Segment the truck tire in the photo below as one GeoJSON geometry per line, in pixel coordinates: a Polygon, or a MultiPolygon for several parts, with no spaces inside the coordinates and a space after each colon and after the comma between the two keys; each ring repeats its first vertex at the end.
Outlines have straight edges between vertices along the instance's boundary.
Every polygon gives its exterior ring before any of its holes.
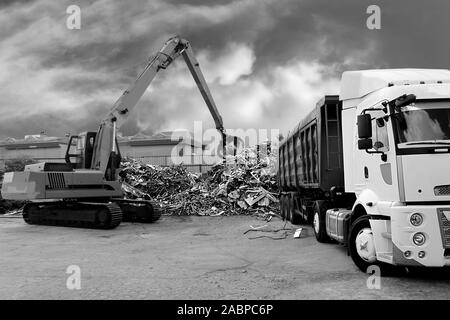
{"type": "Polygon", "coordinates": [[[317,200],[319,201],[315,201],[313,212],[313,225],[314,233],[316,237],[317,241],[323,243],[330,242],[331,240],[329,237],[326,232],[326,221],[325,223],[326,214],[327,208],[328,210],[327,202],[323,200],[317,200]]]}
{"type": "Polygon", "coordinates": [[[287,219],[286,218],[286,213],[287,209],[286,204],[286,197],[285,195],[281,195],[280,198],[280,213],[283,220],[287,219]]]}
{"type": "Polygon", "coordinates": [[[350,229],[349,240],[349,250],[351,257],[355,264],[361,271],[366,272],[369,266],[373,265],[377,263],[376,254],[375,250],[373,237],[368,215],[364,215],[355,220],[352,224],[350,229]]]}
{"type": "Polygon", "coordinates": [[[290,220],[291,224],[296,225],[300,224],[302,219],[301,218],[298,214],[295,213],[295,202],[294,197],[290,197],[290,203],[289,207],[290,211],[290,220]]]}
{"type": "Polygon", "coordinates": [[[357,267],[362,271],[366,273],[370,266],[378,266],[382,276],[390,276],[400,274],[401,270],[392,265],[378,261],[376,257],[376,254],[372,232],[370,225],[369,216],[365,215],[356,219],[351,225],[348,243],[348,247],[351,258],[357,267]]]}
{"type": "Polygon", "coordinates": [[[287,195],[285,197],[285,205],[286,209],[285,216],[285,220],[290,221],[291,217],[290,216],[291,208],[290,197],[291,196],[287,195]]]}

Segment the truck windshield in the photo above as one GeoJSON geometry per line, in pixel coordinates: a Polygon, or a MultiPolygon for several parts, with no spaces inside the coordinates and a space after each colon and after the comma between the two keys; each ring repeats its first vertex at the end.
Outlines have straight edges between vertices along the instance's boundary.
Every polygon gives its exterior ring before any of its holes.
{"type": "Polygon", "coordinates": [[[398,144],[400,148],[428,146],[430,145],[437,146],[450,146],[450,102],[441,102],[419,102],[402,108],[401,112],[395,113],[392,118],[396,125],[398,144]]]}

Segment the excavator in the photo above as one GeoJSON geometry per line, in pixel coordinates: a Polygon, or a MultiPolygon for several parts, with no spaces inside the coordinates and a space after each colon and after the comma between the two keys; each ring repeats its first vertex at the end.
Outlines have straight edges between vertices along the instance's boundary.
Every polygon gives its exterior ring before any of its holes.
{"type": "MultiPolygon", "coordinates": [[[[2,198],[13,200],[28,200],[23,209],[23,219],[30,224],[53,225],[107,229],[112,229],[118,226],[122,221],[153,222],[159,219],[161,212],[159,205],[149,200],[125,199],[119,179],[121,157],[117,140],[117,131],[127,118],[157,74],[166,68],[181,55],[186,63],[214,120],[216,128],[222,135],[223,149],[224,155],[227,137],[222,120],[189,42],[178,35],[169,39],[160,50],[149,62],[143,71],[129,88],[123,92],[110,111],[100,124],[97,132],[84,132],[69,138],[64,163],[45,162],[27,165],[23,171],[5,173],[1,190],[2,198]]],[[[233,142],[236,148],[237,138],[233,137],[233,142]]]]}

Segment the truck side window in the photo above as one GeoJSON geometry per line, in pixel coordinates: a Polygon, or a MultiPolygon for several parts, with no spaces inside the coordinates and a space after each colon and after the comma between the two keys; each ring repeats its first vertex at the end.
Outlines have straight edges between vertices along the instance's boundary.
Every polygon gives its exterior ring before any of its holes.
{"type": "Polygon", "coordinates": [[[379,119],[385,116],[386,115],[382,112],[376,112],[372,113],[372,115],[374,119],[375,118],[372,123],[373,130],[374,136],[373,135],[374,148],[378,151],[386,152],[389,151],[389,144],[387,127],[387,123],[381,119],[382,120],[378,121],[376,120],[379,119]]]}
{"type": "Polygon", "coordinates": [[[81,137],[77,139],[77,145],[76,149],[79,150],[84,150],[85,145],[85,141],[84,141],[83,137],[81,137]]]}

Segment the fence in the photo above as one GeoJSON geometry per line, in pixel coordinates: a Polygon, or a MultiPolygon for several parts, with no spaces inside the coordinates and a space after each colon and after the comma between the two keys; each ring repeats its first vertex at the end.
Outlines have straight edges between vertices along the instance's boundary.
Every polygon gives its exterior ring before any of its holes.
{"type": "Polygon", "coordinates": [[[180,164],[183,164],[189,171],[197,173],[204,173],[210,170],[212,166],[223,161],[219,158],[214,156],[183,156],[179,157],[165,156],[143,156],[139,157],[132,157],[135,159],[151,165],[168,166],[180,164]]]}

